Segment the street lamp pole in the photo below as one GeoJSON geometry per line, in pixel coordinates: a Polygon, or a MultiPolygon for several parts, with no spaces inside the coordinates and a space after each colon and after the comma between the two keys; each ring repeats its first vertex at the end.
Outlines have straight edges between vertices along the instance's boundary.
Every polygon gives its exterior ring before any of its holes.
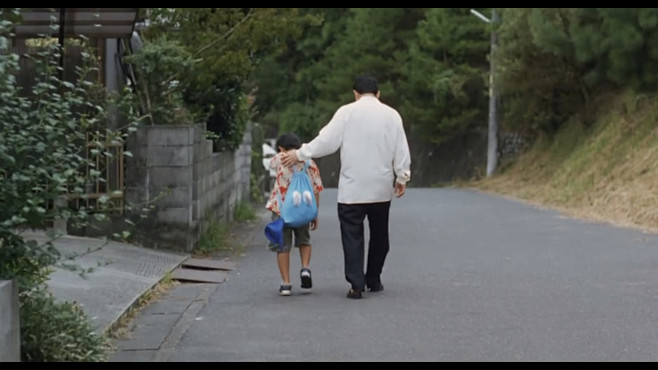
{"type": "MultiPolygon", "coordinates": [[[[498,137],[497,104],[497,93],[495,85],[495,64],[494,57],[497,41],[497,36],[493,28],[491,32],[490,59],[489,88],[489,106],[488,129],[488,146],[487,161],[486,176],[488,177],[493,174],[497,166],[498,137]]],[[[491,19],[471,8],[470,12],[484,22],[495,25],[498,21],[498,15],[496,9],[493,7],[491,19]]]]}

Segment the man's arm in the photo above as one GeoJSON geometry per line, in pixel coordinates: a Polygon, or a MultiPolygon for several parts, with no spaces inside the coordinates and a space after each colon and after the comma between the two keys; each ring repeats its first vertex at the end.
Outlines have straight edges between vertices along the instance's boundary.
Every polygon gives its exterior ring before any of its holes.
{"type": "Polygon", "coordinates": [[[396,175],[396,183],[404,185],[410,180],[410,168],[411,160],[409,146],[401,119],[400,120],[394,156],[394,171],[396,175]]]}
{"type": "Polygon", "coordinates": [[[282,163],[287,166],[291,165],[297,161],[305,161],[309,159],[323,157],[334,153],[340,148],[342,144],[345,122],[347,113],[345,107],[341,107],[336,112],[328,124],[323,127],[315,138],[310,142],[302,145],[300,149],[296,150],[292,150],[284,154],[282,158],[282,163]]]}
{"type": "Polygon", "coordinates": [[[411,160],[409,148],[401,117],[398,115],[399,122],[396,141],[394,151],[394,159],[393,164],[396,177],[394,188],[394,193],[399,198],[405,194],[407,181],[410,181],[410,168],[411,160]]]}

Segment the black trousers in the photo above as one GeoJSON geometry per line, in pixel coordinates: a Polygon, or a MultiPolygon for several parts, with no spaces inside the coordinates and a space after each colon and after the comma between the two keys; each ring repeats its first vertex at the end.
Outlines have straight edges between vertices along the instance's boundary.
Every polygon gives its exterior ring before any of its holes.
{"type": "Polygon", "coordinates": [[[344,258],[345,278],[351,285],[353,289],[365,290],[365,285],[375,285],[381,282],[380,277],[389,248],[389,214],[391,201],[386,202],[358,204],[350,204],[338,203],[337,209],[339,218],[344,258]],[[364,273],[365,242],[364,231],[364,221],[367,216],[370,234],[366,272],[364,273]]]}

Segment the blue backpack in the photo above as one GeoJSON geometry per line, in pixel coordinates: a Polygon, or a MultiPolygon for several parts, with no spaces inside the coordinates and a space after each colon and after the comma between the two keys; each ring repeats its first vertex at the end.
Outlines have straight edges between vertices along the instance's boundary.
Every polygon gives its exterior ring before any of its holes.
{"type": "Polygon", "coordinates": [[[311,161],[309,159],[301,170],[294,166],[293,167],[294,172],[289,186],[287,190],[285,199],[282,205],[280,202],[280,211],[281,217],[286,225],[294,228],[304,226],[317,218],[318,213],[318,209],[311,181],[307,171],[311,161]]]}

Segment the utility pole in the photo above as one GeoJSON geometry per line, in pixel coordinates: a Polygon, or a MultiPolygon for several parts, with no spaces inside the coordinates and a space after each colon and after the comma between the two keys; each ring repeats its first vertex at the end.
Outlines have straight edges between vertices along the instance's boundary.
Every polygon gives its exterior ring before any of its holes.
{"type": "Polygon", "coordinates": [[[495,7],[493,8],[491,21],[492,27],[491,33],[490,66],[489,109],[488,130],[488,145],[487,170],[486,174],[488,178],[495,172],[497,165],[498,143],[498,135],[497,92],[495,81],[495,63],[494,58],[497,45],[497,36],[494,28],[498,21],[498,15],[495,7]]]}
{"type": "Polygon", "coordinates": [[[489,177],[495,172],[497,165],[498,139],[498,124],[497,101],[497,93],[495,83],[495,63],[494,58],[497,41],[497,36],[494,28],[499,20],[496,9],[492,7],[492,15],[490,19],[473,9],[469,11],[483,21],[492,25],[490,47],[490,62],[489,85],[489,101],[488,124],[488,142],[487,161],[486,176],[489,177]]]}

